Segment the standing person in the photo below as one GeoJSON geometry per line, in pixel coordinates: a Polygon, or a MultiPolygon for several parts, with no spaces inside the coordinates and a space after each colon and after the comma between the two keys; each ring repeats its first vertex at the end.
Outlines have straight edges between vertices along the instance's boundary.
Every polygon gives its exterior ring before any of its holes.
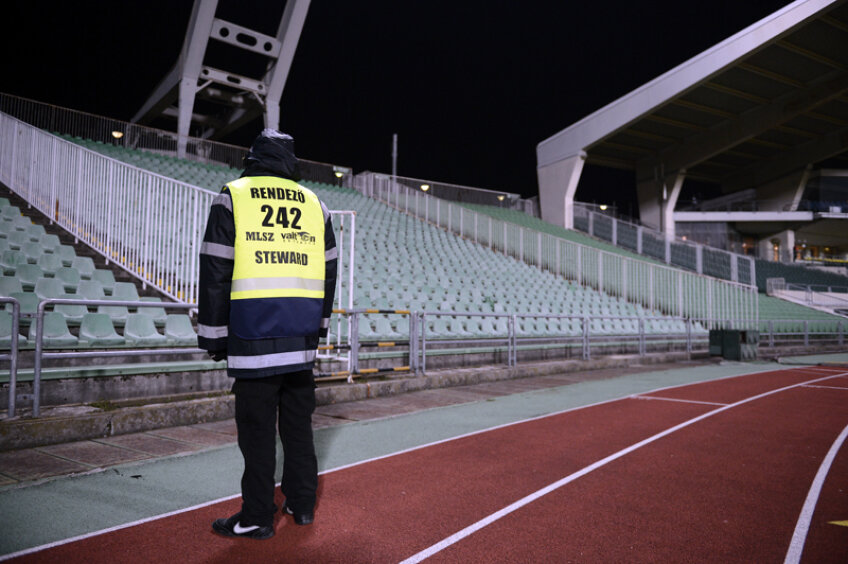
{"type": "Polygon", "coordinates": [[[228,359],[228,375],[234,379],[235,411],[239,447],[246,463],[241,481],[242,511],[213,523],[213,530],[221,535],[262,539],[273,537],[274,493],[276,458],[276,423],[282,440],[284,459],[281,487],[285,500],[283,508],[300,526],[312,523],[318,482],[311,419],[315,406],[313,368],[319,338],[327,334],[334,295],[337,270],[337,250],[329,211],[313,192],[299,184],[298,164],[291,136],[266,128],[254,141],[245,160],[245,170],[240,178],[227,184],[212,203],[200,256],[198,343],[215,360],[228,359]]]}

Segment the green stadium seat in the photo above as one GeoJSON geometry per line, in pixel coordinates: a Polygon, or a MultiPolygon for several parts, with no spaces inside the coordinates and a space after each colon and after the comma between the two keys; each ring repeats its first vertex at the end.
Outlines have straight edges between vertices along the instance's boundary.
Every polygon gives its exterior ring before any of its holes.
{"type": "Polygon", "coordinates": [[[69,267],[72,266],[73,261],[76,256],[75,249],[71,246],[62,244],[54,251],[57,256],[62,260],[62,264],[69,267]]]}
{"type": "Polygon", "coordinates": [[[0,265],[4,273],[14,275],[18,265],[27,263],[26,255],[20,250],[7,249],[5,249],[0,256],[0,265]]]}
{"type": "Polygon", "coordinates": [[[16,250],[21,250],[24,245],[29,242],[29,238],[24,232],[18,231],[11,231],[6,238],[6,244],[9,249],[16,250]]]}
{"type": "Polygon", "coordinates": [[[113,272],[111,270],[101,269],[95,269],[94,273],[92,274],[91,279],[100,283],[104,291],[110,295],[112,293],[115,285],[115,280],[113,272]]]}
{"type": "Polygon", "coordinates": [[[58,298],[66,293],[62,281],[55,278],[46,278],[42,277],[37,280],[35,286],[34,291],[37,296],[42,299],[58,298]]]}
{"type": "MultiPolygon", "coordinates": [[[[70,333],[64,315],[56,311],[52,312],[46,312],[44,316],[43,341],[43,346],[47,348],[64,348],[73,347],[78,344],[78,338],[70,333]]],[[[36,323],[32,322],[29,328],[28,338],[30,342],[36,344],[36,323]]]]}
{"type": "Polygon", "coordinates": [[[6,276],[2,276],[0,279],[0,296],[10,296],[14,292],[23,292],[23,288],[19,279],[15,277],[6,276]]]}
{"type": "Polygon", "coordinates": [[[139,301],[139,297],[137,289],[133,283],[125,282],[116,282],[114,288],[112,295],[112,298],[116,300],[127,301],[139,301]]]}
{"type": "Polygon", "coordinates": [[[8,221],[11,221],[16,218],[22,216],[19,208],[13,205],[9,205],[4,207],[0,211],[0,219],[8,221]]]}
{"type": "Polygon", "coordinates": [[[88,313],[83,318],[79,332],[79,344],[92,347],[104,347],[119,346],[124,344],[124,338],[117,334],[108,315],[100,313],[88,313]]]}
{"type": "Polygon", "coordinates": [[[38,257],[36,264],[42,268],[45,273],[53,275],[57,270],[63,266],[62,259],[53,253],[44,253],[38,257]]]}
{"type": "MultiPolygon", "coordinates": [[[[20,315],[32,315],[36,314],[39,302],[38,296],[31,292],[13,292],[10,297],[16,299],[20,304],[20,315]]],[[[9,304],[6,304],[6,310],[11,311],[13,305],[9,304]]],[[[30,322],[27,320],[21,320],[24,324],[30,322]]]]}
{"type": "Polygon", "coordinates": [[[155,328],[152,317],[140,314],[129,314],[126,319],[126,323],[124,329],[124,338],[130,344],[142,346],[161,346],[167,344],[167,338],[159,333],[155,328]]]}
{"type": "Polygon", "coordinates": [[[81,280],[79,272],[75,268],[63,266],[56,271],[55,278],[61,281],[65,288],[66,292],[75,292],[81,280]]]}
{"type": "Polygon", "coordinates": [[[81,278],[86,279],[90,279],[95,271],[95,267],[92,257],[76,256],[72,261],[71,266],[79,271],[81,278]]]}
{"type": "MultiPolygon", "coordinates": [[[[61,304],[55,304],[52,311],[62,314],[68,324],[77,326],[81,324],[83,316],[90,312],[87,307],[83,305],[61,304]]],[[[79,295],[66,293],[60,297],[66,299],[81,299],[79,295]]]]}
{"type": "MultiPolygon", "coordinates": [[[[10,350],[11,348],[13,333],[13,318],[11,313],[7,311],[0,311],[0,349],[10,350]]],[[[19,333],[18,338],[18,346],[19,348],[27,343],[27,340],[25,336],[19,333]]]]}
{"type": "Polygon", "coordinates": [[[44,233],[40,238],[39,242],[45,251],[52,253],[56,251],[59,247],[61,243],[57,235],[53,234],[44,233]]]}
{"type": "Polygon", "coordinates": [[[169,343],[173,345],[188,346],[197,346],[197,335],[192,326],[189,316],[184,314],[168,314],[165,324],[165,336],[169,343]]]}
{"type": "Polygon", "coordinates": [[[99,281],[93,280],[81,280],[77,288],[76,292],[79,299],[92,300],[102,300],[106,298],[103,286],[99,281]]]}
{"type": "Polygon", "coordinates": [[[109,306],[101,305],[97,307],[97,313],[108,315],[114,325],[123,325],[126,321],[129,314],[127,306],[109,306]]]}
{"type": "Polygon", "coordinates": [[[383,339],[391,340],[400,338],[401,334],[395,331],[391,324],[390,320],[388,318],[381,316],[376,319],[375,332],[383,339]]]}
{"type": "Polygon", "coordinates": [[[43,225],[37,224],[31,224],[26,231],[26,234],[30,237],[30,241],[39,242],[41,237],[45,234],[45,230],[43,225]]]}
{"type": "Polygon", "coordinates": [[[21,246],[21,252],[23,252],[26,258],[28,263],[36,264],[39,258],[44,252],[42,248],[39,243],[30,241],[28,241],[21,246]]]}
{"type": "Polygon", "coordinates": [[[39,266],[32,264],[20,264],[16,270],[15,275],[21,283],[24,291],[31,291],[33,290],[38,279],[44,277],[44,272],[39,266]]]}
{"type": "Polygon", "coordinates": [[[32,225],[31,221],[28,217],[20,216],[21,217],[14,218],[11,222],[15,230],[27,233],[32,225]]]}
{"type": "MultiPolygon", "coordinates": [[[[137,310],[139,314],[147,316],[151,318],[156,326],[164,326],[167,318],[167,314],[164,307],[138,307],[137,310]]],[[[157,297],[142,297],[140,301],[144,302],[161,303],[161,299],[157,297]]]]}

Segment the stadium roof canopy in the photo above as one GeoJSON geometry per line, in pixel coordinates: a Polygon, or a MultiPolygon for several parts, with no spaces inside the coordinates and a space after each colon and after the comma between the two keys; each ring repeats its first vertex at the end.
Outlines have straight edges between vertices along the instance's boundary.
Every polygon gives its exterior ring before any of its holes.
{"type": "Polygon", "coordinates": [[[555,208],[547,220],[570,226],[570,207],[583,162],[635,171],[638,183],[685,173],[685,177],[720,184],[725,193],[756,187],[814,163],[833,158],[848,160],[848,5],[845,0],[798,0],[689,60],[538,144],[537,149],[541,208],[555,208]],[[561,207],[566,199],[568,210],[561,207]]]}

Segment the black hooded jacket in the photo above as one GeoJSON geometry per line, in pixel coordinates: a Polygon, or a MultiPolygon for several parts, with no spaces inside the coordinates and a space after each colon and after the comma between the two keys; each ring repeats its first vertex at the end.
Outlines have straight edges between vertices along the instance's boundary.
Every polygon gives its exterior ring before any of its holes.
{"type": "MultiPolygon", "coordinates": [[[[198,310],[198,345],[217,358],[224,356],[255,359],[250,368],[236,368],[228,366],[228,375],[238,378],[256,378],[312,368],[319,338],[326,335],[332,309],[337,273],[336,244],[330,216],[325,205],[321,204],[325,218],[325,284],[321,328],[318,334],[301,337],[285,337],[258,339],[243,339],[229,332],[230,297],[235,251],[235,229],[232,200],[228,187],[224,186],[220,194],[213,200],[200,253],[200,269],[198,310]]],[[[277,177],[297,181],[300,177],[292,138],[266,129],[254,142],[245,160],[245,170],[241,177],[262,176],[277,177]]]]}

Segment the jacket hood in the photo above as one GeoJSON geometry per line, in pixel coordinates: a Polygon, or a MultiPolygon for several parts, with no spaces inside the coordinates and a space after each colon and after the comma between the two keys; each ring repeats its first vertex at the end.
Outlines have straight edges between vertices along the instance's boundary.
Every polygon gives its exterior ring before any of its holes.
{"type": "Polygon", "coordinates": [[[244,159],[245,170],[241,176],[276,176],[296,181],[300,180],[299,163],[294,151],[294,140],[290,135],[271,129],[265,129],[254,141],[244,159]]]}

